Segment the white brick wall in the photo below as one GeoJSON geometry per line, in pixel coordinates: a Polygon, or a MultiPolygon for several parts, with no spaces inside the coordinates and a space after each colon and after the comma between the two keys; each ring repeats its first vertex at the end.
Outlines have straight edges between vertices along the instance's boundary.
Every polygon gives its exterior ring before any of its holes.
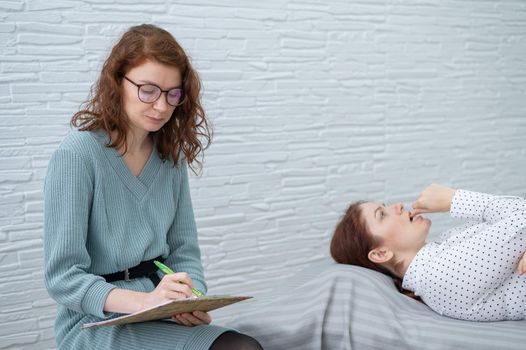
{"type": "MultiPolygon", "coordinates": [[[[44,289],[42,271],[42,185],[48,159],[68,130],[67,122],[86,96],[112,43],[128,26],[149,21],[164,27],[174,34],[190,54],[203,79],[205,106],[215,125],[215,141],[207,154],[203,177],[190,179],[204,260],[211,293],[239,292],[258,296],[275,286],[274,282],[297,271],[303,265],[326,257],[331,230],[348,202],[360,198],[410,202],[425,185],[434,181],[481,191],[526,195],[526,4],[523,0],[481,1],[410,1],[274,0],[245,2],[241,5],[225,0],[142,1],[102,0],[2,0],[0,10],[0,349],[53,349],[54,304],[44,289]]],[[[452,223],[448,219],[437,218],[433,233],[452,223]]]]}

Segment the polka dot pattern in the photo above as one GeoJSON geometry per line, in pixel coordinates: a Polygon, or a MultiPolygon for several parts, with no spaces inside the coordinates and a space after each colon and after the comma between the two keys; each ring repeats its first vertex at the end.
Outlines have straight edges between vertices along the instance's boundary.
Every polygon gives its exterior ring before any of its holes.
{"type": "Polygon", "coordinates": [[[516,272],[517,263],[526,251],[526,200],[516,197],[499,197],[487,194],[461,190],[457,190],[451,204],[451,216],[475,221],[447,231],[441,235],[441,243],[428,243],[419,251],[411,263],[404,277],[403,286],[419,295],[426,304],[440,314],[459,319],[479,321],[514,320],[526,319],[526,274],[520,277],[516,272]]]}

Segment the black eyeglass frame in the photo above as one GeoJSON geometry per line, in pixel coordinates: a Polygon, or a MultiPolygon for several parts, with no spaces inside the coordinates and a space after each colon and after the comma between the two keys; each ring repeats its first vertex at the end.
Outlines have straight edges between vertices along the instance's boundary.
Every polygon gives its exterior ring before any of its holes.
{"type": "Polygon", "coordinates": [[[125,79],[137,87],[137,96],[140,101],[144,103],[152,104],[159,100],[159,99],[163,93],[166,93],[165,97],[166,99],[166,103],[171,106],[173,107],[177,107],[183,104],[185,97],[184,90],[181,88],[174,88],[167,90],[163,90],[158,86],[155,84],[150,83],[144,84],[138,84],[133,81],[126,76],[124,76],[124,80],[125,79]],[[140,90],[142,86],[152,86],[156,88],[160,91],[159,95],[154,101],[148,102],[141,99],[140,94],[140,90]],[[173,90],[180,90],[181,92],[181,97],[179,103],[176,105],[171,104],[168,100],[168,93],[173,90]]]}

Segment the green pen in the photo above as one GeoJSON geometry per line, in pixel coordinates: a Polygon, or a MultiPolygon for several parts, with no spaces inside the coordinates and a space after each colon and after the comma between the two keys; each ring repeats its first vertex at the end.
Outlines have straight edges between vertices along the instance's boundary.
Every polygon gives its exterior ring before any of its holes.
{"type": "MultiPolygon", "coordinates": [[[[169,274],[174,273],[169,267],[160,262],[156,260],[154,260],[154,264],[165,274],[169,274]]],[[[203,296],[204,294],[200,291],[198,289],[192,288],[192,293],[197,296],[203,296]]],[[[181,282],[179,282],[183,284],[185,283],[181,282]]]]}

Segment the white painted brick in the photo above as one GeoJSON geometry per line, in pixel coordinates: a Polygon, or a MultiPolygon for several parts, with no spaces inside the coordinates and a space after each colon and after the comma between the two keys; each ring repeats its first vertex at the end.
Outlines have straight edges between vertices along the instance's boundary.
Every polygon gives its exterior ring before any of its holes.
{"type": "Polygon", "coordinates": [[[25,182],[30,180],[31,176],[31,171],[11,171],[3,170],[3,168],[1,172],[0,170],[0,184],[6,182],[25,182]]]}
{"type": "Polygon", "coordinates": [[[17,10],[19,11],[23,9],[24,5],[25,4],[21,1],[2,1],[0,4],[0,9],[5,10],[17,10]]]}
{"type": "Polygon", "coordinates": [[[226,216],[211,217],[200,219],[198,221],[198,227],[200,228],[213,227],[229,225],[236,223],[243,222],[246,217],[242,214],[234,214],[226,216]]]}
{"type": "Polygon", "coordinates": [[[74,73],[81,72],[86,72],[91,73],[89,63],[86,61],[60,61],[58,62],[42,63],[42,70],[45,72],[76,72],[74,73]]]}
{"type": "Polygon", "coordinates": [[[30,320],[13,321],[6,323],[0,324],[0,337],[16,333],[24,333],[36,330],[38,328],[36,320],[30,320]]]}
{"type": "Polygon", "coordinates": [[[148,1],[148,3],[142,4],[131,4],[128,2],[125,7],[121,6],[124,4],[97,4],[90,7],[94,10],[99,11],[105,11],[112,12],[117,11],[120,13],[124,13],[128,12],[133,13],[148,13],[149,15],[161,13],[166,13],[166,8],[157,1],[157,5],[155,2],[148,1]]]}
{"type": "MultiPolygon", "coordinates": [[[[0,293],[5,294],[10,293],[14,293],[18,291],[26,289],[30,287],[26,281],[22,281],[10,282],[8,281],[3,283],[0,287],[0,293]]],[[[6,322],[10,320],[17,319],[21,318],[21,316],[27,316],[19,311],[17,314],[0,315],[0,323],[6,322]]],[[[28,310],[32,310],[29,307],[28,310]]]]}
{"type": "MultiPolygon", "coordinates": [[[[169,7],[168,13],[173,14],[179,16],[187,16],[201,18],[203,17],[203,9],[199,6],[195,6],[195,3],[190,3],[187,5],[183,5],[179,3],[169,7]]],[[[211,4],[207,4],[206,7],[207,7],[206,16],[208,18],[212,18],[216,17],[221,19],[230,18],[234,17],[236,12],[236,8],[229,8],[229,6],[211,6],[211,4]]]]}
{"type": "Polygon", "coordinates": [[[71,82],[78,83],[84,83],[90,79],[88,73],[84,73],[62,72],[43,72],[39,74],[40,82],[47,83],[67,83],[71,82]]]}
{"type": "Polygon", "coordinates": [[[175,13],[171,15],[161,14],[163,15],[153,14],[152,17],[152,22],[157,24],[168,30],[178,39],[179,37],[179,28],[185,27],[189,29],[198,27],[199,28],[204,27],[205,18],[187,17],[177,13],[175,13]]]}
{"type": "Polygon", "coordinates": [[[2,63],[1,67],[1,71],[7,73],[33,72],[37,72],[41,70],[40,64],[38,63],[2,63]]]}
{"type": "Polygon", "coordinates": [[[86,91],[86,97],[88,96],[87,89],[89,91],[91,84],[86,83],[66,84],[53,84],[31,83],[17,83],[12,85],[12,90],[13,94],[35,93],[39,93],[48,91],[57,92],[79,92],[86,91]]]}
{"type": "Polygon", "coordinates": [[[39,317],[38,320],[38,325],[40,329],[52,328],[54,325],[55,317],[53,316],[47,316],[45,317],[39,317]]]}
{"type": "Polygon", "coordinates": [[[25,205],[25,212],[28,213],[42,213],[43,211],[43,202],[26,202],[25,205]]]}
{"type": "MultiPolygon", "coordinates": [[[[36,181],[43,181],[46,175],[46,169],[42,169],[44,168],[40,169],[35,169],[33,172],[33,176],[35,180],[36,181]]],[[[43,186],[40,187],[43,188],[43,186]]]]}
{"type": "MultiPolygon", "coordinates": [[[[79,36],[83,34],[83,27],[76,25],[70,25],[63,23],[59,25],[53,24],[42,23],[38,21],[31,21],[29,22],[21,22],[17,25],[20,31],[20,32],[33,33],[49,33],[60,34],[67,33],[68,35],[72,35],[79,36]]],[[[41,3],[45,2],[50,3],[46,1],[41,1],[41,3]]]]}
{"type": "Polygon", "coordinates": [[[69,1],[59,0],[45,1],[47,0],[32,0],[28,5],[28,10],[32,11],[51,10],[60,10],[69,9],[79,6],[69,1]]]}
{"type": "Polygon", "coordinates": [[[201,50],[237,50],[241,51],[245,48],[246,40],[238,39],[232,39],[227,39],[216,40],[210,39],[197,39],[195,45],[196,49],[201,50]]]}
{"type": "Polygon", "coordinates": [[[256,29],[263,30],[263,22],[256,20],[243,19],[227,18],[208,18],[204,25],[208,28],[214,28],[218,29],[221,28],[222,30],[229,29],[258,30],[256,29]]]}
{"type": "Polygon", "coordinates": [[[248,19],[264,20],[285,21],[287,18],[287,13],[282,11],[270,10],[261,11],[261,9],[252,9],[242,8],[235,11],[236,17],[248,19]]]}
{"type": "Polygon", "coordinates": [[[146,18],[142,13],[129,14],[120,12],[114,16],[108,16],[108,14],[103,11],[98,11],[100,12],[85,10],[87,11],[64,11],[60,13],[66,18],[68,18],[71,23],[79,23],[83,24],[92,23],[118,23],[120,22],[134,24],[140,23],[144,23],[146,18]]]}
{"type": "Polygon", "coordinates": [[[91,50],[107,50],[111,49],[112,44],[116,41],[111,38],[109,38],[101,36],[96,36],[98,37],[87,37],[84,41],[84,45],[86,49],[91,50]]]}
{"type": "Polygon", "coordinates": [[[27,345],[26,348],[29,350],[48,350],[55,349],[55,345],[53,341],[44,339],[43,334],[45,334],[45,332],[39,332],[39,340],[35,343],[27,345]]]}
{"type": "MultiPolygon", "coordinates": [[[[385,0],[370,0],[361,2],[268,0],[262,3],[235,4],[210,0],[151,1],[150,6],[136,0],[0,1],[0,253],[0,305],[23,285],[32,285],[31,293],[21,293],[13,305],[1,305],[0,324],[22,322],[31,327],[18,329],[6,328],[0,336],[0,349],[54,349],[52,325],[56,307],[43,288],[42,189],[49,157],[69,130],[68,121],[89,92],[109,48],[129,25],[147,22],[158,23],[173,33],[189,54],[202,79],[204,104],[215,126],[215,141],[207,152],[202,177],[189,177],[208,282],[219,293],[230,291],[229,283],[242,284],[248,294],[261,295],[275,275],[290,276],[305,264],[323,259],[334,224],[350,201],[361,198],[410,202],[428,182],[443,182],[462,187],[524,196],[526,109],[525,15],[521,2],[430,2],[386,4],[385,0]]],[[[448,227],[452,221],[438,216],[434,223],[432,234],[448,227]]]]}
{"type": "Polygon", "coordinates": [[[36,55],[40,57],[43,55],[52,57],[56,56],[56,52],[61,52],[64,58],[77,57],[81,57],[84,53],[84,49],[79,47],[69,46],[59,46],[61,47],[53,46],[42,46],[26,45],[22,45],[17,48],[19,54],[26,55],[36,55]]]}
{"type": "Polygon", "coordinates": [[[30,250],[26,250],[19,252],[18,256],[20,260],[21,261],[32,261],[37,260],[42,266],[44,257],[43,249],[32,249],[30,250]]]}
{"type": "Polygon", "coordinates": [[[81,38],[77,36],[59,35],[48,34],[46,35],[35,34],[31,33],[32,34],[20,34],[18,37],[18,43],[22,45],[34,44],[39,45],[46,45],[67,44],[71,44],[80,43],[81,38]]]}
{"type": "MultiPolygon", "coordinates": [[[[38,223],[43,222],[44,218],[44,216],[42,212],[38,212],[40,213],[31,214],[33,213],[27,213],[24,215],[25,219],[26,222],[31,223],[33,222],[38,223]]],[[[41,233],[35,232],[35,234],[31,233],[28,233],[23,235],[17,236],[19,235],[10,236],[14,241],[18,238],[24,237],[24,239],[29,238],[27,239],[35,238],[39,238],[43,237],[43,233],[41,233]]]]}
{"type": "Polygon", "coordinates": [[[22,345],[25,349],[27,345],[35,343],[39,337],[39,332],[29,332],[26,333],[3,336],[0,337],[0,349],[19,349],[22,345]]]}
{"type": "Polygon", "coordinates": [[[37,75],[33,73],[18,73],[16,74],[4,75],[0,76],[0,83],[8,83],[18,81],[36,80],[37,75]]]}
{"type": "Polygon", "coordinates": [[[21,94],[13,95],[12,101],[16,103],[31,102],[49,102],[60,101],[61,99],[61,95],[56,93],[41,93],[39,94],[21,94]]]}
{"type": "MultiPolygon", "coordinates": [[[[15,204],[17,205],[9,204],[0,204],[0,218],[20,217],[23,216],[23,205],[21,204],[15,204]]],[[[11,236],[9,236],[9,239],[11,239],[11,236]]]]}
{"type": "Polygon", "coordinates": [[[28,157],[11,157],[7,158],[0,158],[0,164],[2,164],[2,170],[14,170],[25,169],[30,168],[30,158],[28,157]]]}

